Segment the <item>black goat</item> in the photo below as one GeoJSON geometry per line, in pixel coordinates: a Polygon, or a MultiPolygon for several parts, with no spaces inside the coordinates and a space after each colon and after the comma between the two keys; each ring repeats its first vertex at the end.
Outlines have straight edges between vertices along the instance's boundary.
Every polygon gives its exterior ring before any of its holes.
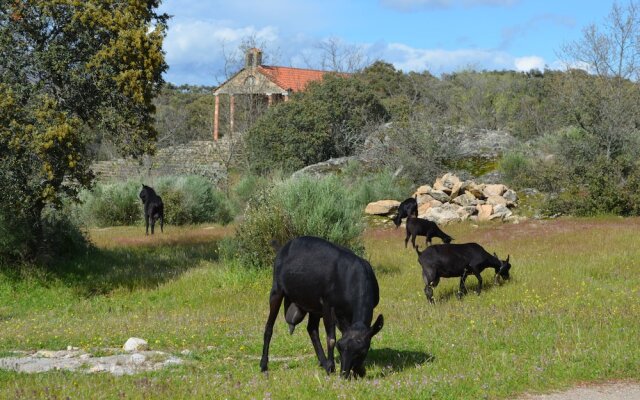
{"type": "Polygon", "coordinates": [[[465,244],[446,244],[429,246],[422,253],[416,248],[419,257],[418,260],[422,268],[422,275],[425,285],[424,291],[429,301],[433,303],[433,288],[438,285],[440,278],[461,277],[460,282],[458,297],[467,292],[465,285],[466,277],[470,274],[475,275],[478,280],[478,286],[477,293],[480,294],[482,287],[482,281],[481,272],[488,267],[494,267],[496,274],[494,279],[497,283],[499,275],[506,280],[510,278],[509,271],[511,267],[508,255],[506,260],[500,260],[495,253],[491,255],[477,243],[467,243],[465,244]]]}
{"type": "Polygon", "coordinates": [[[445,243],[450,243],[453,239],[439,228],[435,222],[425,219],[410,216],[407,218],[406,227],[405,249],[407,246],[408,241],[411,236],[411,241],[414,248],[418,248],[415,243],[416,236],[426,236],[426,245],[431,245],[431,241],[433,237],[438,237],[445,243]]]}
{"type": "Polygon", "coordinates": [[[154,228],[156,220],[159,220],[160,224],[161,232],[163,232],[164,206],[161,197],[157,195],[151,187],[142,184],[142,189],[139,196],[144,205],[144,215],[146,231],[147,236],[149,233],[149,226],[151,223],[151,234],[154,234],[154,228]]]}
{"type": "Polygon", "coordinates": [[[408,198],[401,202],[398,208],[397,215],[393,219],[394,224],[396,225],[396,230],[400,225],[403,218],[407,218],[410,216],[416,216],[417,218],[418,212],[418,208],[417,201],[415,197],[410,197],[412,198],[408,198]]]}
{"type": "Polygon", "coordinates": [[[274,271],[272,288],[270,294],[270,312],[265,326],[263,350],[260,363],[261,371],[267,371],[269,346],[276,317],[283,299],[285,303],[285,317],[292,333],[295,325],[301,322],[306,314],[309,313],[307,330],[321,366],[329,373],[335,372],[334,353],[336,325],[343,334],[337,345],[341,361],[341,376],[348,377],[352,372],[357,376],[365,376],[364,362],[370,347],[371,338],[382,328],[384,321],[381,314],[371,327],[373,310],[379,301],[379,287],[373,271],[369,263],[349,250],[320,238],[304,236],[291,240],[279,250],[274,263],[274,271]],[[327,338],[327,356],[325,356],[320,340],[318,330],[321,317],[323,319],[327,338]]]}

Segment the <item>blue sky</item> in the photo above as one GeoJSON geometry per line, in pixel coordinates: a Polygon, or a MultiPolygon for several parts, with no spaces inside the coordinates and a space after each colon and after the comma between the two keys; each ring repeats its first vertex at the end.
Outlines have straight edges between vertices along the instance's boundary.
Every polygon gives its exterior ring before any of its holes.
{"type": "Polygon", "coordinates": [[[243,0],[211,1],[164,0],[159,10],[173,16],[165,42],[166,59],[170,67],[164,78],[170,83],[218,86],[225,78],[225,55],[233,54],[243,39],[253,37],[264,46],[267,64],[308,68],[319,67],[318,44],[329,39],[339,42],[343,48],[357,48],[369,62],[380,59],[389,62],[402,71],[429,71],[435,75],[467,68],[482,70],[528,70],[532,68],[562,68],[558,55],[562,45],[581,38],[583,28],[592,23],[602,25],[614,2],[610,0],[321,0],[243,0]]]}

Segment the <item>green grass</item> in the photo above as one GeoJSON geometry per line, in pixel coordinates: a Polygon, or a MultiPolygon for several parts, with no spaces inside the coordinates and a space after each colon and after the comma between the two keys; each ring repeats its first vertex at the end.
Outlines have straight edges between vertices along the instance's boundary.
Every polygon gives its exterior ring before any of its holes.
{"type": "Polygon", "coordinates": [[[640,300],[640,245],[640,220],[613,218],[534,221],[519,224],[453,225],[442,228],[459,242],[476,241],[500,256],[512,255],[512,280],[501,286],[492,285],[492,270],[484,271],[485,289],[479,297],[475,295],[476,280],[472,276],[466,281],[471,293],[459,301],[455,297],[458,279],[444,279],[434,291],[436,305],[427,304],[415,251],[403,248],[403,230],[372,228],[365,235],[366,253],[376,271],[381,290],[381,301],[375,312],[385,315],[385,326],[372,342],[365,379],[348,381],[326,375],[318,365],[303,324],[290,336],[280,314],[274,331],[269,375],[260,374],[258,366],[271,280],[270,270],[247,270],[237,265],[225,265],[217,260],[217,240],[233,230],[211,226],[170,228],[164,234],[145,238],[139,226],[90,231],[96,249],[61,264],[46,274],[36,270],[0,275],[0,355],[15,350],[61,349],[71,345],[98,352],[123,345],[130,335],[146,338],[153,349],[179,354],[182,349],[191,349],[186,365],[130,377],[61,372],[29,375],[0,371],[0,398],[297,398],[423,398],[446,399],[510,398],[520,393],[563,388],[579,382],[618,379],[640,379],[640,300]]]}

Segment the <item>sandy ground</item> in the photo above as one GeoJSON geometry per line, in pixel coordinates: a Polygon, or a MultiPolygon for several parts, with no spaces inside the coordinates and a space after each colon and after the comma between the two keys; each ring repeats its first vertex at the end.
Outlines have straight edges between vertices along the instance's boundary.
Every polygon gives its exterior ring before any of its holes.
{"type": "Polygon", "coordinates": [[[586,384],[564,391],[545,394],[527,394],[517,398],[519,400],[640,400],[640,383],[634,382],[609,382],[598,384],[586,384]]]}

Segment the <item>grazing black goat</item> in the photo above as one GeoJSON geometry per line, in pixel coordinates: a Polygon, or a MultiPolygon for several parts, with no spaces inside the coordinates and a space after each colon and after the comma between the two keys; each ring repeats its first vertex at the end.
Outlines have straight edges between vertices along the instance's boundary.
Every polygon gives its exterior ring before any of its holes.
{"type": "Polygon", "coordinates": [[[446,244],[429,246],[422,253],[416,248],[419,257],[418,260],[422,268],[422,275],[425,285],[424,291],[429,301],[433,303],[433,288],[438,285],[440,278],[461,277],[460,282],[458,297],[467,292],[465,285],[466,276],[473,274],[478,280],[478,286],[477,293],[480,294],[482,287],[482,281],[481,272],[488,267],[493,267],[496,273],[495,278],[496,283],[499,276],[508,281],[510,267],[509,256],[504,260],[500,260],[495,253],[491,255],[477,243],[467,243],[465,244],[446,244]]]}
{"type": "Polygon", "coordinates": [[[154,234],[154,228],[156,220],[159,220],[161,232],[163,232],[164,206],[161,197],[157,195],[151,187],[142,184],[142,189],[139,196],[144,205],[144,217],[145,221],[146,235],[149,235],[149,225],[151,225],[151,234],[154,234]]]}
{"type": "Polygon", "coordinates": [[[348,378],[352,372],[357,376],[364,377],[365,371],[364,362],[370,347],[371,339],[383,327],[383,316],[379,315],[372,327],[373,308],[379,303],[379,287],[372,268],[368,262],[347,249],[320,238],[303,236],[291,240],[278,251],[274,264],[274,271],[272,289],[270,293],[270,311],[265,327],[262,357],[260,363],[261,371],[267,371],[269,346],[276,317],[283,299],[285,303],[285,316],[292,334],[294,326],[302,321],[305,315],[309,313],[307,330],[321,366],[329,373],[335,372],[334,353],[336,325],[342,333],[342,337],[337,343],[341,361],[341,375],[348,378]],[[327,356],[325,356],[319,337],[319,322],[322,317],[327,337],[327,356]]]}
{"type": "Polygon", "coordinates": [[[415,243],[416,236],[426,236],[426,244],[427,246],[431,245],[432,237],[438,237],[445,243],[450,243],[453,239],[439,228],[435,222],[425,219],[410,216],[407,218],[406,227],[405,249],[407,246],[408,241],[411,236],[411,241],[414,248],[418,248],[415,243]]]}
{"type": "Polygon", "coordinates": [[[401,202],[398,208],[397,215],[393,219],[394,224],[396,225],[396,229],[401,225],[402,219],[411,216],[416,216],[417,218],[418,212],[418,208],[417,201],[415,197],[410,197],[412,198],[408,198],[401,202]]]}

